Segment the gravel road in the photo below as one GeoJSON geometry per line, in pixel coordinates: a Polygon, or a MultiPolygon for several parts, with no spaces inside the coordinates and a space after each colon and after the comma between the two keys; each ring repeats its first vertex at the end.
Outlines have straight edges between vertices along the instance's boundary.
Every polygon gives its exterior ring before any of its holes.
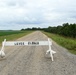
{"type": "MultiPolygon", "coordinates": [[[[6,57],[4,58],[0,58],[0,75],[76,75],[76,55],[74,55],[70,53],[64,48],[60,46],[53,41],[52,49],[57,52],[54,56],[54,61],[52,62],[50,57],[48,56],[50,55],[46,55],[46,51],[48,50],[48,46],[23,46],[19,47],[21,46],[5,47],[5,49],[6,57]]],[[[45,39],[45,41],[49,38],[46,35],[39,31],[36,31],[28,35],[18,39],[18,40],[25,41],[44,41],[45,39]]]]}

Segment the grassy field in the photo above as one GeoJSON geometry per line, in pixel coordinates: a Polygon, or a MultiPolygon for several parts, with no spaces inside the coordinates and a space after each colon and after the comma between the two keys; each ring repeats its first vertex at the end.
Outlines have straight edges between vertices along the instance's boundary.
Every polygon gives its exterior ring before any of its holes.
{"type": "Polygon", "coordinates": [[[56,42],[60,45],[68,49],[71,53],[76,54],[76,39],[65,37],[59,35],[46,32],[42,32],[45,34],[56,42]]]}
{"type": "Polygon", "coordinates": [[[4,39],[9,40],[16,40],[17,39],[30,33],[34,31],[0,31],[0,46],[1,44],[4,39]]]}
{"type": "Polygon", "coordinates": [[[24,33],[21,31],[16,31],[6,30],[2,31],[4,30],[0,31],[0,36],[12,35],[13,34],[24,33]]]}

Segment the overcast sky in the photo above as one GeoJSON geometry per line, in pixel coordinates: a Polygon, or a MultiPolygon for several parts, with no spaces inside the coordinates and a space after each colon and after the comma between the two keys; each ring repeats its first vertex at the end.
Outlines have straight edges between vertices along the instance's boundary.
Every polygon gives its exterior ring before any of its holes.
{"type": "Polygon", "coordinates": [[[30,27],[44,27],[53,26],[62,25],[64,23],[76,23],[76,0],[0,0],[0,30],[5,29],[18,29],[30,27]]]}

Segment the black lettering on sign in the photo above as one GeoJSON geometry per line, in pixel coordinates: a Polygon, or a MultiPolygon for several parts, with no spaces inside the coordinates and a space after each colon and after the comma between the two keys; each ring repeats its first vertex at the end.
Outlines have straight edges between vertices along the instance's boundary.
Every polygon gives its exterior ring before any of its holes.
{"type": "Polygon", "coordinates": [[[17,42],[15,43],[13,44],[15,45],[24,45],[24,42],[17,42]]]}
{"type": "Polygon", "coordinates": [[[28,42],[28,45],[31,45],[31,42],[28,42]]]}
{"type": "Polygon", "coordinates": [[[39,45],[39,42],[28,42],[28,45],[39,45]]]}

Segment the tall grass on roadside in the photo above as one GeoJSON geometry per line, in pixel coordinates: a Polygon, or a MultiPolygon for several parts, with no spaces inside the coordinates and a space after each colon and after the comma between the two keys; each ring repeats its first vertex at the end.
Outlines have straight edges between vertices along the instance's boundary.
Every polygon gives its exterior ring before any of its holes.
{"type": "Polygon", "coordinates": [[[68,49],[71,53],[76,54],[76,39],[65,37],[59,35],[46,32],[42,32],[44,33],[49,37],[59,44],[60,45],[68,49]]]}

